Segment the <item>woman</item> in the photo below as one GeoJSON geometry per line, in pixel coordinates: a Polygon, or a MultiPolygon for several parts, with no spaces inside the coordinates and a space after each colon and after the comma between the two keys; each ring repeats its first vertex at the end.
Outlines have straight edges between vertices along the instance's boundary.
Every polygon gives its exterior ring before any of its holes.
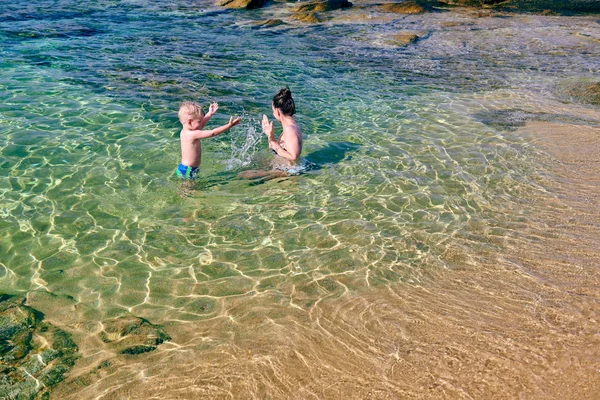
{"type": "Polygon", "coordinates": [[[294,118],[295,110],[295,105],[290,88],[283,88],[273,97],[272,104],[273,114],[276,120],[282,124],[283,131],[279,139],[275,139],[274,126],[274,122],[269,121],[267,116],[263,114],[262,127],[263,131],[268,138],[269,148],[277,155],[273,161],[273,165],[275,169],[268,171],[256,170],[252,170],[241,172],[238,176],[245,179],[253,179],[262,178],[265,180],[287,176],[296,173],[291,167],[297,164],[302,150],[302,134],[300,129],[294,118]]]}
{"type": "MultiPolygon", "coordinates": [[[[302,134],[300,129],[294,118],[295,110],[295,105],[290,88],[283,88],[273,97],[272,104],[273,114],[276,120],[282,124],[283,132],[277,141],[274,132],[274,122],[269,121],[267,116],[263,115],[262,125],[263,131],[268,136],[269,147],[277,156],[286,160],[285,165],[295,165],[299,158],[302,150],[302,134]]],[[[276,159],[276,164],[283,160],[276,159]]]]}

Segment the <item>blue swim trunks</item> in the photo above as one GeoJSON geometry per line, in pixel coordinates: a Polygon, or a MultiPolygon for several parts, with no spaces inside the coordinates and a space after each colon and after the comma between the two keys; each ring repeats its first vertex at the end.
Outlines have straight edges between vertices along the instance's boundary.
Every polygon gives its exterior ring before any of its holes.
{"type": "Polygon", "coordinates": [[[180,178],[184,179],[193,180],[197,178],[199,173],[199,167],[193,167],[187,166],[183,164],[180,164],[176,172],[177,176],[180,178]]]}

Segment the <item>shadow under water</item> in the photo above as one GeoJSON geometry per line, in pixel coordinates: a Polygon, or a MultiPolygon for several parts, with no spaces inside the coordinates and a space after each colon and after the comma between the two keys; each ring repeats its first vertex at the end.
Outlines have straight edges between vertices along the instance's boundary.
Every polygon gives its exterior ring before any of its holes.
{"type": "Polygon", "coordinates": [[[331,142],[325,146],[307,155],[306,159],[310,166],[309,170],[311,171],[320,170],[326,166],[339,163],[343,161],[348,161],[352,159],[351,153],[358,151],[362,146],[359,144],[348,142],[331,142]]]}

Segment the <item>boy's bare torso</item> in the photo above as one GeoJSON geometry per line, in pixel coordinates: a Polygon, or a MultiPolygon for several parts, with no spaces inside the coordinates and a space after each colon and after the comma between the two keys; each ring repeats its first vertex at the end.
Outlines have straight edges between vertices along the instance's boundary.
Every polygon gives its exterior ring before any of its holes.
{"type": "Polygon", "coordinates": [[[201,155],[202,151],[200,139],[193,139],[190,134],[188,130],[184,128],[181,131],[180,136],[181,148],[182,156],[181,163],[187,166],[194,167],[199,167],[201,163],[201,155]]]}

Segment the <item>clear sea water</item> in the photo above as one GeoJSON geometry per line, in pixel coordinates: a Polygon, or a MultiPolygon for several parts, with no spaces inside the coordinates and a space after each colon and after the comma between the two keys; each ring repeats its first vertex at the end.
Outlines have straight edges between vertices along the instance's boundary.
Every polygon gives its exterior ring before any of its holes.
{"type": "MultiPolygon", "coordinates": [[[[300,313],[316,326],[324,315],[319,305],[365,298],[399,285],[420,286],[444,277],[445,271],[476,265],[491,254],[503,254],[508,239],[529,240],[520,233],[533,209],[528,199],[545,193],[550,159],[516,130],[531,119],[597,126],[592,106],[578,105],[560,87],[597,77],[600,60],[600,26],[595,18],[523,15],[481,18],[455,11],[409,16],[355,9],[330,13],[332,19],[313,25],[294,21],[274,27],[257,26],[258,21],[285,16],[295,4],[280,4],[254,11],[228,10],[203,1],[124,1],[16,0],[0,8],[0,291],[34,297],[49,320],[73,332],[84,352],[82,366],[99,359],[85,342],[98,332],[101,321],[132,314],[164,326],[174,338],[168,349],[190,345],[200,352],[207,338],[227,348],[237,335],[255,335],[255,321],[277,321],[283,326],[300,313]],[[271,117],[270,98],[283,85],[292,88],[304,137],[303,163],[310,167],[300,175],[266,181],[250,181],[236,177],[243,170],[268,168],[270,155],[259,125],[263,112],[271,117]],[[201,178],[192,189],[183,186],[173,173],[180,160],[178,106],[182,100],[197,100],[206,107],[215,100],[221,105],[210,125],[224,124],[232,114],[242,116],[242,124],[217,138],[204,140],[201,178]],[[396,46],[389,38],[403,30],[422,36],[414,45],[396,46]],[[69,312],[51,304],[69,298],[69,312]],[[177,330],[186,331],[186,342],[177,337],[177,330]],[[78,337],[78,323],[89,327],[78,337]]],[[[300,352],[313,336],[300,334],[290,346],[300,352]]],[[[118,383],[94,385],[95,395],[118,383]]],[[[119,384],[143,379],[132,373],[119,384]]],[[[170,352],[152,356],[167,363],[170,352]]],[[[245,342],[248,349],[266,338],[245,342]]]]}

